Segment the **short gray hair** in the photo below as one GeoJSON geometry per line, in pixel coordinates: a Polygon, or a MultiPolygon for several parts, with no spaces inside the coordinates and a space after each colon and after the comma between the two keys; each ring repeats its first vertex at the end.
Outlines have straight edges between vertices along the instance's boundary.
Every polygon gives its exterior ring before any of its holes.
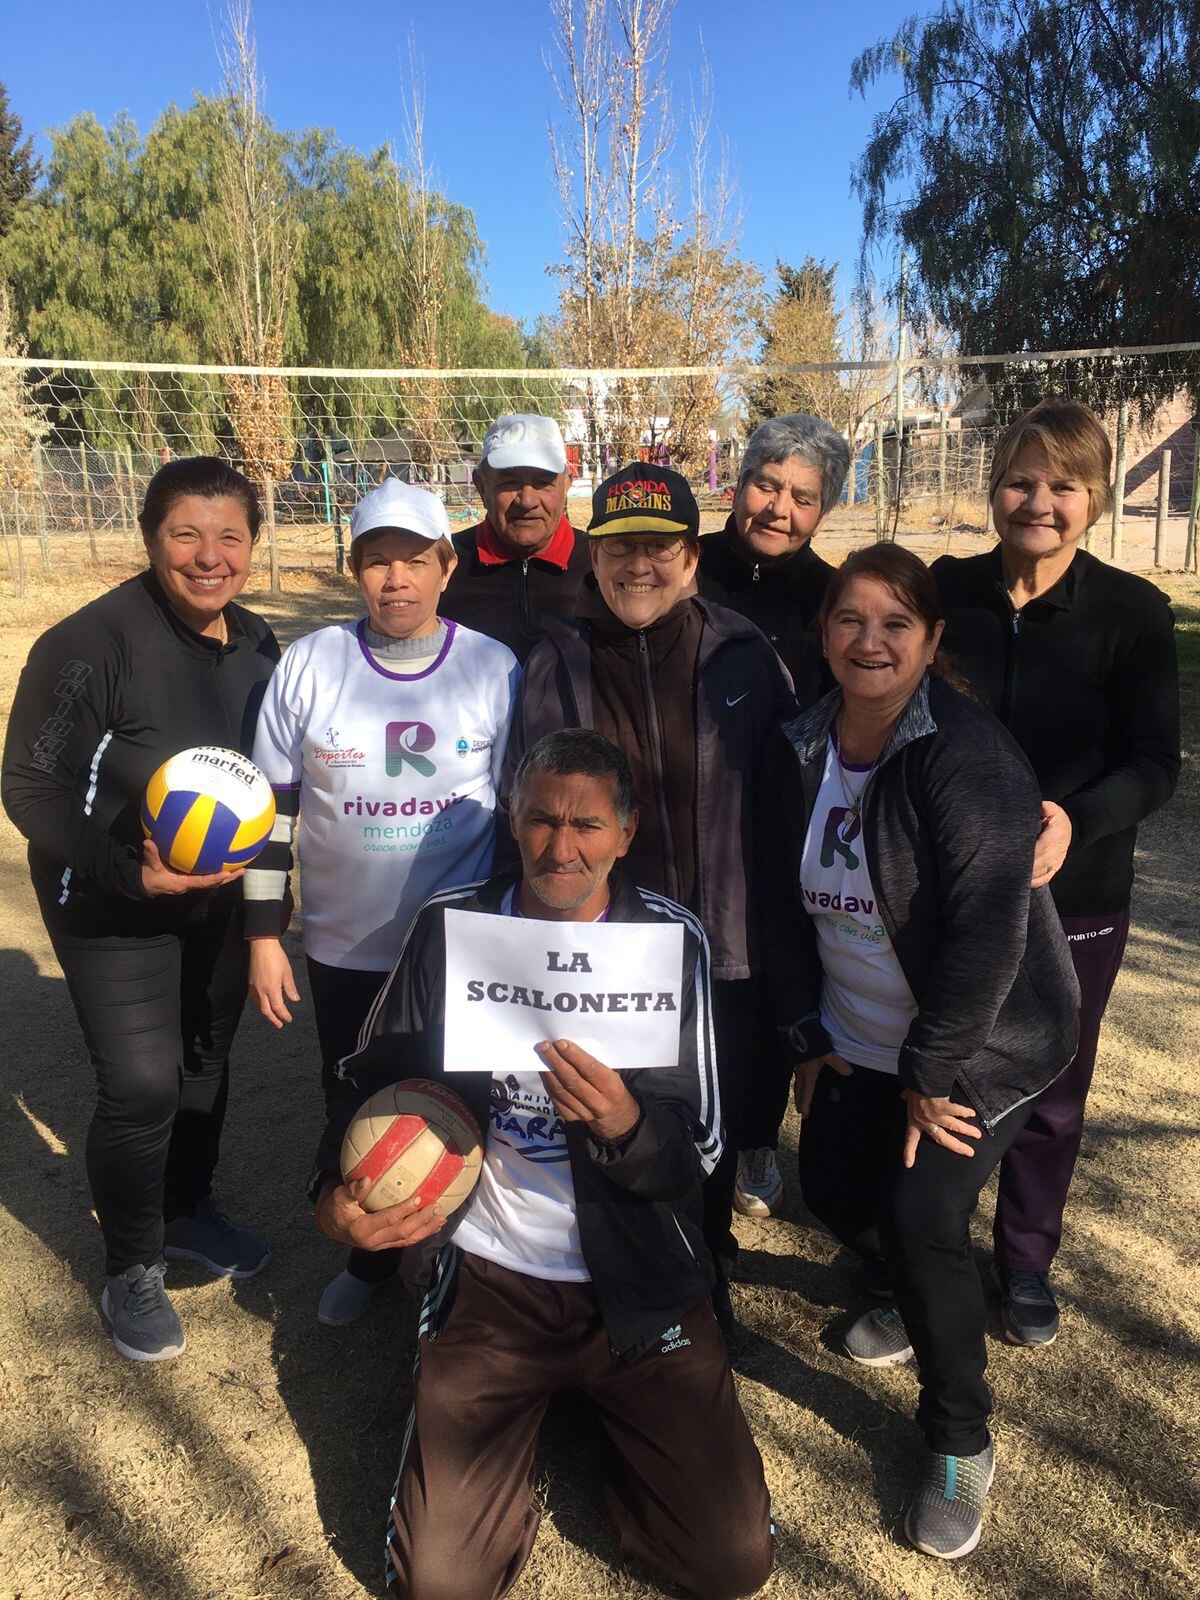
{"type": "Polygon", "coordinates": [[[602,735],[590,729],[568,728],[546,734],[525,753],[516,770],[509,799],[510,816],[516,816],[521,806],[526,782],[535,773],[551,773],[564,776],[579,775],[611,780],[614,810],[621,828],[629,826],[634,809],[632,777],[626,758],[618,748],[602,735]]]}
{"type": "Polygon", "coordinates": [[[782,463],[794,457],[821,473],[822,487],[821,512],[825,516],[838,503],[850,464],[850,452],[846,439],[830,425],[810,414],[796,413],[767,419],[754,430],[747,443],[737,483],[738,494],[762,465],[782,463]]]}

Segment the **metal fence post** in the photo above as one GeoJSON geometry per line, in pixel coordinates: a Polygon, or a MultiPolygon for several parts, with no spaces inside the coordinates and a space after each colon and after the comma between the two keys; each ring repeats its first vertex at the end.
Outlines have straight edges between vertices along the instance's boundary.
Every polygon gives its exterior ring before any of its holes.
{"type": "Polygon", "coordinates": [[[334,548],[335,570],[339,576],[345,572],[345,548],[340,513],[337,503],[335,470],[330,440],[326,438],[323,442],[324,454],[322,465],[326,519],[332,529],[334,548]]]}
{"type": "Polygon", "coordinates": [[[1169,501],[1172,451],[1168,448],[1161,450],[1155,537],[1154,564],[1157,569],[1166,566],[1166,529],[1169,501]]]}
{"type": "Polygon", "coordinates": [[[88,535],[90,554],[95,561],[98,557],[95,535],[95,526],[89,477],[86,441],[80,436],[80,464],[82,480],[85,524],[88,535]]]}
{"type": "Polygon", "coordinates": [[[1128,425],[1128,401],[1122,400],[1119,406],[1116,445],[1116,461],[1110,549],[1110,559],[1115,565],[1121,561],[1123,548],[1123,518],[1126,472],[1126,452],[1128,425]]]}
{"type": "Polygon", "coordinates": [[[35,440],[33,446],[36,483],[36,509],[40,550],[43,569],[49,571],[51,567],[51,559],[46,514],[43,453],[40,441],[35,440]]]}
{"type": "Polygon", "coordinates": [[[130,527],[131,535],[135,541],[138,533],[137,521],[138,499],[137,483],[134,474],[132,448],[127,443],[124,448],[125,469],[128,488],[130,511],[130,527]]]}
{"type": "Polygon", "coordinates": [[[938,488],[939,500],[944,502],[946,495],[946,479],[948,439],[949,411],[943,407],[939,413],[938,472],[938,488]]]}

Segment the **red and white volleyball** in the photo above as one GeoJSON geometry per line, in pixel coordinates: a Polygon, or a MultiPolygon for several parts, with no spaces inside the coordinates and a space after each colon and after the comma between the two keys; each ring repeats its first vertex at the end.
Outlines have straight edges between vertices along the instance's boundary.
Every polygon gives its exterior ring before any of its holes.
{"type": "Polygon", "coordinates": [[[468,1198],[479,1176],[483,1157],[482,1139],[477,1123],[460,1097],[439,1082],[406,1079],[376,1093],[359,1108],[348,1129],[341,1150],[341,1167],[345,1183],[366,1177],[374,1184],[361,1205],[371,1213],[402,1202],[417,1194],[425,1205],[434,1200],[437,1214],[447,1218],[468,1198]]]}

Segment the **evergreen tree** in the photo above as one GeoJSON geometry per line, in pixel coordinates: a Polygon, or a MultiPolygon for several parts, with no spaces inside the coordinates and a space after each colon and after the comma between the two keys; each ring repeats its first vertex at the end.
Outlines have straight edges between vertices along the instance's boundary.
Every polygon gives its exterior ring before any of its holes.
{"type": "MultiPolygon", "coordinates": [[[[89,112],[54,131],[44,184],[17,204],[8,236],[0,238],[0,277],[11,285],[13,325],[36,357],[208,364],[222,359],[224,318],[210,250],[218,204],[216,169],[226,121],[221,101],[200,97],[186,110],[168,106],[143,139],[130,118],[118,117],[107,129],[89,112]]],[[[413,303],[406,287],[405,252],[411,245],[412,187],[385,149],[365,157],[319,129],[293,136],[271,128],[267,151],[295,208],[300,242],[292,263],[282,355],[286,365],[409,366],[413,303]]],[[[70,384],[49,395],[56,425],[103,448],[126,443],[147,448],[186,421],[198,450],[228,435],[228,421],[214,405],[211,379],[158,377],[135,395],[123,374],[98,377],[94,401],[86,409],[70,384]],[[121,419],[137,416],[140,436],[130,438],[121,419]]],[[[426,197],[443,237],[442,366],[525,366],[521,330],[490,313],[484,301],[483,250],[472,212],[438,194],[426,197]]],[[[392,389],[379,385],[377,407],[367,412],[331,379],[317,413],[301,421],[319,437],[351,429],[360,437],[398,425],[404,411],[392,389]]]]}
{"type": "Polygon", "coordinates": [[[6,86],[0,82],[0,238],[7,232],[16,206],[32,193],[41,171],[40,163],[34,153],[32,137],[22,138],[23,128],[21,118],[10,108],[6,86]]]}
{"type": "Polygon", "coordinates": [[[811,364],[834,364],[842,360],[834,282],[837,268],[807,255],[799,269],[777,260],[778,286],[758,318],[762,372],[748,390],[749,427],[769,417],[803,410],[832,422],[839,409],[839,381],[837,372],[799,373],[774,370],[811,364]]]}
{"type": "MultiPolygon", "coordinates": [[[[951,330],[966,353],[1138,345],[1193,340],[1200,328],[1200,7],[1195,0],[948,0],[934,16],[907,19],[893,36],[861,54],[852,68],[852,86],[861,89],[893,73],[902,81],[895,103],[877,116],[854,180],[864,203],[864,253],[889,238],[906,246],[916,267],[909,300],[910,319],[924,313],[951,330]]],[[[1179,385],[1179,364],[1144,362],[1109,368],[1093,398],[1114,399],[1122,390],[1149,405],[1179,385]]]]}

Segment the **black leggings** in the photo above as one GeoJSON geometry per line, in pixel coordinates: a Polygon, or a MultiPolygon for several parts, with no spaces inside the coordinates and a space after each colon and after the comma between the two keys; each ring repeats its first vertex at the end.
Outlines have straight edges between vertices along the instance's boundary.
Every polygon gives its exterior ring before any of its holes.
{"type": "Polygon", "coordinates": [[[164,1219],[193,1214],[196,1204],[210,1194],[227,1099],[229,1054],[247,993],[247,953],[239,915],[240,897],[212,893],[191,908],[177,931],[153,936],[90,936],[46,922],[53,946],[63,971],[96,1075],[98,1097],[85,1148],[89,1184],[105,1242],[107,1274],[116,1275],[136,1264],[151,1265],[162,1257],[164,1219]]]}
{"type": "MultiPolygon", "coordinates": [[[[340,1082],[336,1073],[338,1062],[357,1048],[360,1029],[389,973],[335,967],[318,962],[309,956],[306,961],[321,1056],[322,1082],[327,1116],[337,1096],[340,1082]]],[[[393,1277],[398,1269],[400,1252],[396,1250],[373,1252],[352,1248],[347,1267],[354,1277],[367,1282],[383,1282],[393,1277]]]]}
{"type": "MultiPolygon", "coordinates": [[[[972,1157],[957,1155],[922,1136],[913,1168],[905,1169],[900,1161],[907,1116],[896,1076],[859,1067],[846,1079],[825,1068],[819,1076],[810,1111],[803,1119],[799,1147],[800,1182],[805,1203],[842,1243],[864,1259],[885,1259],[898,1305],[918,1364],[921,1389],[916,1418],[932,1451],[971,1456],[986,1448],[991,1400],[986,1382],[985,1297],[970,1245],[970,1220],[982,1188],[1030,1115],[1031,1102],[1011,1111],[973,1145],[972,1157]]],[[[968,1103],[955,1086],[950,1097],[959,1104],[968,1103]]]]}

